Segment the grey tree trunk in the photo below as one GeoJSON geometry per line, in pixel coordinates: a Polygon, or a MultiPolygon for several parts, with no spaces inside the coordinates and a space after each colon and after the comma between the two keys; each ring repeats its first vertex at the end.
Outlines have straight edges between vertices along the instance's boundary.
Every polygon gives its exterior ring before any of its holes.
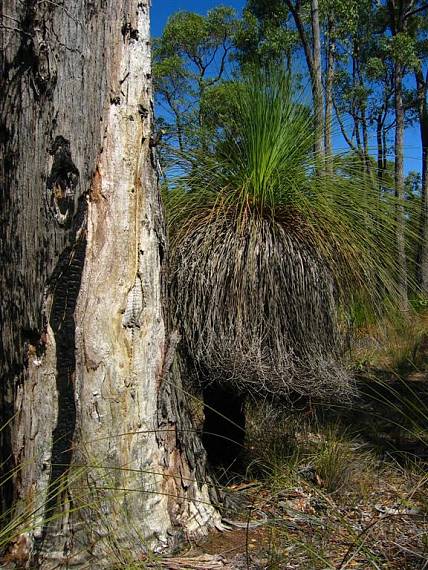
{"type": "Polygon", "coordinates": [[[1,11],[1,142],[2,149],[0,250],[1,320],[1,418],[11,418],[9,429],[2,430],[2,462],[7,475],[15,469],[9,484],[1,486],[2,512],[13,505],[9,558],[33,568],[59,568],[90,563],[104,569],[124,560],[144,557],[149,550],[171,550],[185,534],[201,534],[220,520],[210,501],[203,449],[189,418],[176,366],[172,364],[177,337],[167,331],[162,279],[166,250],[165,235],[152,146],[152,105],[148,0],[77,0],[67,5],[37,0],[3,0],[1,11]]]}
{"type": "Polygon", "coordinates": [[[421,208],[419,230],[419,235],[420,241],[418,259],[418,283],[424,295],[428,296],[428,121],[428,116],[425,120],[425,124],[423,127],[425,131],[425,140],[422,158],[423,162],[422,189],[421,200],[421,208]]]}
{"type": "Polygon", "coordinates": [[[327,56],[326,88],[325,101],[325,143],[326,165],[326,169],[331,175],[333,172],[333,155],[332,132],[333,97],[333,90],[335,70],[335,41],[333,36],[334,32],[334,21],[332,16],[329,16],[328,21],[328,33],[327,56]]]}
{"type": "Polygon", "coordinates": [[[377,151],[377,178],[379,190],[380,194],[382,192],[383,184],[383,178],[384,174],[383,169],[383,155],[384,155],[382,134],[383,126],[383,116],[381,112],[378,112],[376,119],[376,129],[377,151]]]}
{"type": "Polygon", "coordinates": [[[322,71],[321,62],[321,38],[319,16],[318,0],[311,0],[311,18],[313,41],[313,63],[314,69],[312,83],[313,81],[313,87],[315,130],[315,151],[320,158],[324,158],[324,146],[323,142],[324,138],[323,101],[322,71]]]}
{"type": "Polygon", "coordinates": [[[419,243],[418,260],[417,280],[422,292],[428,296],[428,108],[427,101],[428,79],[428,74],[424,77],[421,64],[416,74],[418,112],[419,118],[422,152],[422,183],[421,206],[419,228],[419,243]]]}
{"type": "Polygon", "coordinates": [[[315,136],[314,149],[318,157],[323,161],[325,156],[324,141],[324,110],[321,60],[321,36],[319,18],[318,0],[311,0],[311,20],[312,38],[309,37],[306,31],[302,15],[302,6],[300,1],[285,0],[288,7],[293,17],[303,48],[308,69],[310,75],[312,94],[314,106],[314,126],[315,136]]]}
{"type": "Polygon", "coordinates": [[[403,149],[404,141],[404,116],[403,93],[403,67],[398,61],[395,65],[394,75],[395,79],[395,114],[396,118],[395,141],[395,195],[397,199],[396,213],[397,263],[399,292],[400,292],[402,308],[406,308],[408,303],[406,247],[405,236],[404,188],[404,153],[403,149]]]}

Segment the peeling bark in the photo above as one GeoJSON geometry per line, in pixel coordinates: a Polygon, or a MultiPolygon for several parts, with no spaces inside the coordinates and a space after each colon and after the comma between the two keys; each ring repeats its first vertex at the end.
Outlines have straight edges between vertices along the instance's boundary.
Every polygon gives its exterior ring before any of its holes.
{"type": "Polygon", "coordinates": [[[19,466],[11,486],[2,488],[3,510],[13,502],[15,515],[32,511],[31,523],[25,534],[17,537],[21,557],[32,568],[58,568],[84,564],[91,558],[93,567],[106,567],[106,560],[141,557],[149,550],[172,550],[184,535],[205,533],[208,527],[220,522],[211,504],[205,467],[205,453],[188,416],[178,368],[172,363],[175,339],[166,326],[162,277],[166,248],[163,219],[150,140],[152,126],[149,18],[147,0],[79,0],[69,7],[35,0],[26,3],[4,0],[1,12],[15,19],[20,32],[1,29],[3,79],[0,121],[5,134],[0,142],[5,160],[2,172],[1,268],[2,366],[2,418],[13,417],[10,430],[2,431],[4,458],[10,455],[6,470],[19,466]]]}

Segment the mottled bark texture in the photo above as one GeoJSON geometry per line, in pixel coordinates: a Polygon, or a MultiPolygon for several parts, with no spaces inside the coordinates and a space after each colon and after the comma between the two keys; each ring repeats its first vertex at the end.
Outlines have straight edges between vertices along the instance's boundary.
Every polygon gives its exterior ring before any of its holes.
{"type": "Polygon", "coordinates": [[[23,515],[26,527],[8,553],[32,568],[58,568],[81,564],[93,557],[92,567],[113,567],[117,559],[141,557],[147,549],[171,549],[185,533],[202,533],[219,519],[209,500],[205,471],[205,454],[188,417],[176,366],[171,366],[176,338],[167,331],[163,302],[162,268],[165,257],[165,236],[151,141],[152,121],[148,1],[130,0],[78,0],[64,4],[60,2],[2,0],[0,25],[2,69],[0,121],[2,158],[0,227],[1,343],[1,421],[14,417],[8,429],[1,431],[3,470],[19,467],[8,485],[1,485],[2,511],[14,504],[14,516],[23,515]]]}

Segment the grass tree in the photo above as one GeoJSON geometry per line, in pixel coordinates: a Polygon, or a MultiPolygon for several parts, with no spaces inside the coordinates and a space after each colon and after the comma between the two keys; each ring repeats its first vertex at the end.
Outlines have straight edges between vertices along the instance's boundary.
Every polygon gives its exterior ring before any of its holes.
{"type": "Polygon", "coordinates": [[[254,72],[231,90],[232,118],[219,129],[211,151],[195,152],[180,159],[180,176],[175,188],[167,196],[172,248],[171,289],[185,344],[203,382],[219,382],[247,392],[299,393],[325,397],[347,395],[353,390],[353,379],[341,361],[344,352],[348,318],[355,303],[377,310],[398,298],[397,271],[394,250],[395,233],[392,198],[380,198],[375,188],[367,187],[367,177],[348,158],[336,157],[332,173],[323,173],[313,152],[314,134],[312,118],[307,108],[297,98],[290,79],[284,72],[272,69],[266,72],[254,72]]]}

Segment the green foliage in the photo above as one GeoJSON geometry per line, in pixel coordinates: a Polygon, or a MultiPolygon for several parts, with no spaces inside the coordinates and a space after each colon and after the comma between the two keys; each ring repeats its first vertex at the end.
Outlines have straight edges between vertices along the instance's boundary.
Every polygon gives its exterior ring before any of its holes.
{"type": "Polygon", "coordinates": [[[157,49],[164,55],[176,55],[187,58],[197,66],[204,65],[206,57],[211,57],[211,51],[220,45],[223,41],[227,40],[233,30],[235,13],[232,8],[220,6],[208,12],[206,17],[192,12],[182,11],[175,13],[168,21],[161,38],[157,43],[157,49]]]}
{"type": "Polygon", "coordinates": [[[304,186],[305,172],[313,141],[310,127],[311,121],[307,108],[292,103],[288,77],[283,74],[279,75],[274,83],[267,88],[265,76],[261,73],[247,79],[243,84],[236,84],[233,99],[236,111],[230,123],[224,125],[225,135],[219,140],[214,153],[208,156],[201,162],[201,156],[197,153],[192,163],[192,173],[189,182],[197,188],[204,187],[209,188],[216,194],[227,186],[230,190],[223,194],[225,200],[235,204],[237,200],[250,203],[262,213],[265,209],[289,204],[294,201],[296,192],[304,186]],[[223,168],[217,169],[220,162],[223,168]]]}
{"type": "Polygon", "coordinates": [[[361,23],[361,16],[364,11],[367,17],[370,0],[320,0],[319,5],[321,21],[325,22],[330,18],[333,24],[331,32],[334,40],[344,40],[348,37],[356,34],[361,23]]]}
{"type": "Polygon", "coordinates": [[[154,40],[153,49],[153,74],[156,100],[163,113],[162,127],[167,137],[179,145],[181,149],[201,143],[200,139],[209,139],[209,134],[206,130],[203,118],[202,99],[207,109],[211,89],[220,83],[228,65],[237,24],[234,9],[220,6],[210,11],[205,16],[185,11],[178,12],[169,19],[161,37],[154,40]]]}
{"type": "Polygon", "coordinates": [[[247,4],[235,38],[237,50],[237,58],[243,66],[249,63],[262,66],[271,64],[275,61],[281,63],[284,58],[289,59],[298,44],[298,34],[287,25],[288,17],[288,10],[282,0],[269,1],[263,0],[250,0],[247,4]]]}
{"type": "Polygon", "coordinates": [[[350,446],[350,442],[346,440],[343,430],[343,426],[336,424],[326,428],[319,446],[312,458],[313,463],[323,488],[329,493],[338,492],[349,486],[353,477],[355,467],[352,463],[353,455],[350,446]]]}
{"type": "Polygon", "coordinates": [[[226,124],[230,125],[235,111],[234,106],[234,98],[233,94],[236,87],[236,82],[223,80],[209,87],[205,90],[200,102],[200,111],[205,131],[210,135],[206,137],[203,142],[209,145],[212,141],[212,137],[221,126],[226,124]]]}
{"type": "Polygon", "coordinates": [[[381,57],[370,57],[367,62],[367,74],[368,78],[375,80],[382,80],[385,75],[386,67],[385,69],[385,64],[381,57]]]}
{"type": "Polygon", "coordinates": [[[390,55],[398,63],[409,68],[416,68],[418,65],[418,59],[416,55],[416,43],[415,38],[404,32],[400,32],[390,38],[382,38],[383,47],[386,54],[390,55]]]}

